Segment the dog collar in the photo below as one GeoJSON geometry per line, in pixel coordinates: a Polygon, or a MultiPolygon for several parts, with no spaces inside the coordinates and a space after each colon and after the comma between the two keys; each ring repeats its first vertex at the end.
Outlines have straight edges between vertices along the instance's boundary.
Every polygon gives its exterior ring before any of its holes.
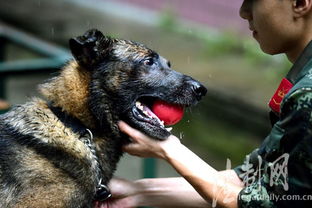
{"type": "Polygon", "coordinates": [[[92,131],[84,126],[81,122],[81,121],[76,118],[73,117],[61,110],[61,108],[52,106],[50,103],[48,106],[53,113],[66,127],[70,128],[74,132],[80,135],[79,140],[83,142],[86,147],[89,148],[92,154],[94,159],[98,165],[96,174],[98,183],[97,182],[96,189],[94,199],[95,203],[104,201],[111,197],[111,192],[110,192],[108,187],[102,182],[101,172],[102,168],[101,168],[96,155],[96,152],[93,140],[93,135],[92,131]]]}
{"type": "MultiPolygon", "coordinates": [[[[94,197],[94,201],[97,202],[97,201],[102,202],[106,200],[112,196],[110,191],[108,187],[104,184],[102,182],[102,178],[100,175],[102,174],[98,174],[99,176],[98,183],[96,187],[96,192],[94,197]]],[[[81,137],[85,139],[82,139],[85,145],[89,148],[92,153],[94,158],[98,161],[93,143],[93,136],[92,131],[86,128],[86,132],[88,133],[89,137],[81,137]]],[[[100,173],[101,168],[99,166],[98,169],[100,173]]]]}

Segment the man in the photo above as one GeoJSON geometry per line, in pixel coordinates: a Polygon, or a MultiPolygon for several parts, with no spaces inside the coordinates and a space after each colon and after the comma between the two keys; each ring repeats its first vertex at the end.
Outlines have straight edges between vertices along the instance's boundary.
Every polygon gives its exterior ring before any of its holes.
{"type": "Polygon", "coordinates": [[[119,122],[120,129],[133,138],[133,142],[124,147],[124,151],[130,154],[142,157],[155,157],[163,159],[173,166],[182,177],[181,178],[143,179],[132,182],[120,179],[112,179],[110,187],[114,197],[108,204],[103,204],[102,207],[108,206],[112,208],[145,206],[166,207],[206,207],[210,206],[235,207],[311,207],[312,203],[312,173],[312,39],[312,0],[244,0],[240,12],[240,16],[249,22],[250,30],[264,52],[272,55],[281,53],[285,53],[290,61],[294,64],[291,70],[282,81],[276,93],[272,98],[270,104],[271,110],[272,130],[261,146],[246,157],[244,164],[232,170],[218,172],[199,158],[182,144],[173,134],[165,141],[160,142],[151,139],[123,122],[119,122]],[[248,166],[257,171],[254,180],[249,181],[250,175],[248,171],[248,166]]]}

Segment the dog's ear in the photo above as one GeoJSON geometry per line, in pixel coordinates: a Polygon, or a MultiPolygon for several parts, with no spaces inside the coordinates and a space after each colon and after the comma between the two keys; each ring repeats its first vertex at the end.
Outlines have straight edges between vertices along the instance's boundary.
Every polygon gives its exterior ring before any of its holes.
{"type": "Polygon", "coordinates": [[[105,59],[109,54],[109,52],[111,48],[112,43],[112,39],[108,37],[106,37],[99,31],[95,29],[91,29],[86,32],[83,36],[79,36],[75,38],[70,39],[69,42],[70,49],[74,57],[79,64],[87,68],[91,68],[95,66],[101,62],[105,60],[105,59]]]}

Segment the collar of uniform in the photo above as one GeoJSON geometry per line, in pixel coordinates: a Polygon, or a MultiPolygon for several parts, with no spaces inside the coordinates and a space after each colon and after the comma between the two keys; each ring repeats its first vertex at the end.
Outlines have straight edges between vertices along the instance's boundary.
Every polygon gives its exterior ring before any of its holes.
{"type": "Polygon", "coordinates": [[[310,65],[309,63],[312,62],[312,41],[310,41],[310,42],[305,48],[290,70],[287,75],[281,82],[279,86],[269,102],[269,105],[273,112],[277,115],[279,115],[280,111],[280,106],[285,96],[293,86],[297,83],[300,78],[304,76],[307,72],[305,71],[311,69],[311,67],[306,67],[310,65]]]}
{"type": "Polygon", "coordinates": [[[305,70],[306,69],[305,67],[312,59],[312,41],[310,41],[308,45],[307,45],[302,53],[296,61],[288,73],[286,77],[292,84],[294,84],[306,73],[305,70]]]}

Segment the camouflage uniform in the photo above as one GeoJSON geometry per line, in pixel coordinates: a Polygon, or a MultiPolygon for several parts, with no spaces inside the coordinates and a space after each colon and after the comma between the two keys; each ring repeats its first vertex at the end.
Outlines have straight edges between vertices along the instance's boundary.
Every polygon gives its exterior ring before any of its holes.
{"type": "Polygon", "coordinates": [[[245,183],[244,189],[238,194],[238,207],[250,207],[254,208],[259,207],[312,207],[312,40],[294,65],[286,77],[294,85],[282,100],[279,114],[271,112],[271,119],[273,126],[271,131],[264,141],[262,145],[247,156],[243,164],[234,169],[238,175],[245,183]],[[280,170],[281,175],[276,175],[276,170],[280,170]]]}

